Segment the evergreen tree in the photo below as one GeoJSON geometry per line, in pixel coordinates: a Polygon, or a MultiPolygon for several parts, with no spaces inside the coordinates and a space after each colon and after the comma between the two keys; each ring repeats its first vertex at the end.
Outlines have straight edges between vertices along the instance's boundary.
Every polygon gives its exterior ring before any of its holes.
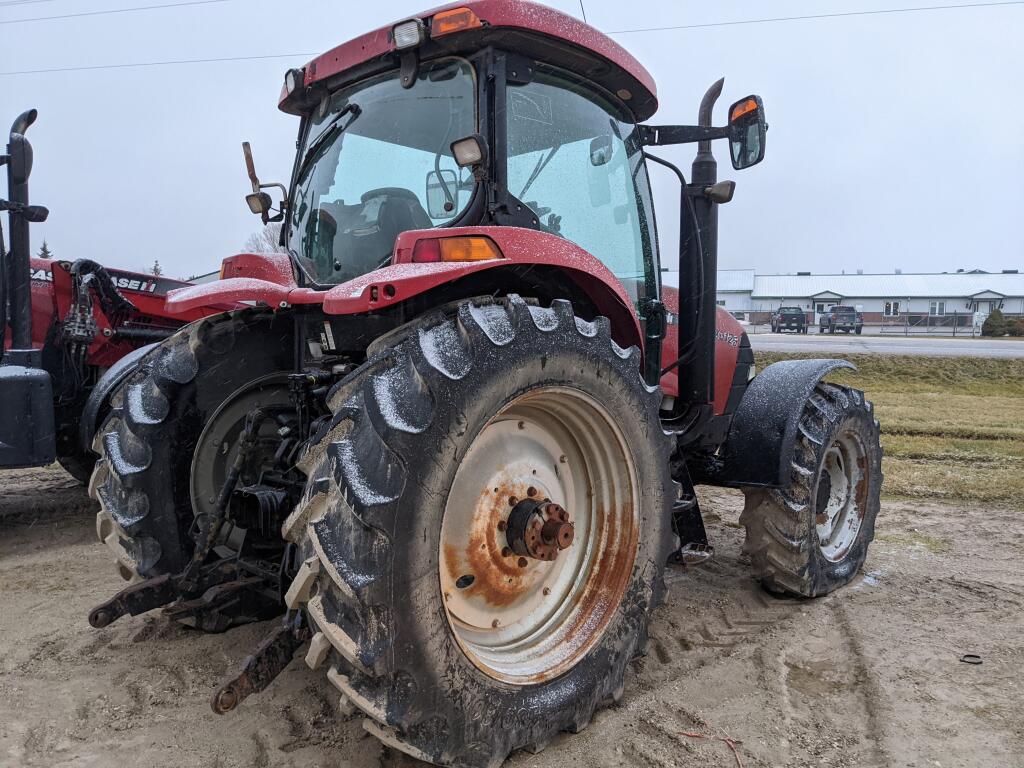
{"type": "Polygon", "coordinates": [[[154,276],[161,276],[163,273],[163,271],[158,260],[155,260],[153,265],[150,271],[154,276]]]}
{"type": "Polygon", "coordinates": [[[985,318],[982,328],[982,336],[1003,337],[1007,331],[1007,323],[1000,309],[995,309],[985,318]]]}
{"type": "Polygon", "coordinates": [[[38,258],[48,260],[52,260],[53,256],[52,252],[48,247],[46,240],[44,239],[41,246],[40,250],[38,254],[38,258]]]}

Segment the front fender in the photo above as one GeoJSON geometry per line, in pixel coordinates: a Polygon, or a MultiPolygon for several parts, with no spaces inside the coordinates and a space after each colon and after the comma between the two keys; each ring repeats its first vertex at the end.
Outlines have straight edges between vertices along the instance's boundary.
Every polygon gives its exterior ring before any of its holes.
{"type": "Polygon", "coordinates": [[[715,484],[736,487],[782,487],[790,483],[790,468],[798,426],[806,401],[820,380],[833,370],[844,368],[856,370],[854,365],[844,360],[808,359],[781,361],[768,366],[751,381],[732,420],[729,432],[720,454],[722,461],[712,479],[715,484]]]}
{"type": "Polygon", "coordinates": [[[79,437],[82,448],[87,451],[91,450],[91,443],[102,418],[105,414],[110,395],[140,366],[143,359],[147,354],[157,347],[159,343],[153,343],[138,348],[121,358],[108,369],[93,388],[82,410],[79,425],[79,437]]]}

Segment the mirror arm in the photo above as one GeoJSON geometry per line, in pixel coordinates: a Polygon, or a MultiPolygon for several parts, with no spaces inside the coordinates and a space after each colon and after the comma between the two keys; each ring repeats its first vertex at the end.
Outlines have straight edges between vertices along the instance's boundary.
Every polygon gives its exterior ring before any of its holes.
{"type": "Polygon", "coordinates": [[[662,126],[639,125],[641,143],[646,146],[659,146],[702,142],[729,137],[729,127],[696,126],[688,125],[662,126]]]}

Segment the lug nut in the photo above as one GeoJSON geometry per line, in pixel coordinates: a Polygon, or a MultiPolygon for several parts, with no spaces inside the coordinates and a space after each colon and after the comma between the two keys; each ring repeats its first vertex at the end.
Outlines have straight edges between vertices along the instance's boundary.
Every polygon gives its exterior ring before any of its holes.
{"type": "Polygon", "coordinates": [[[528,564],[528,560],[524,557],[520,557],[518,561],[518,564],[520,568],[525,568],[528,564]]]}
{"type": "Polygon", "coordinates": [[[507,522],[504,520],[499,520],[497,524],[497,531],[504,532],[507,528],[507,522]]]}

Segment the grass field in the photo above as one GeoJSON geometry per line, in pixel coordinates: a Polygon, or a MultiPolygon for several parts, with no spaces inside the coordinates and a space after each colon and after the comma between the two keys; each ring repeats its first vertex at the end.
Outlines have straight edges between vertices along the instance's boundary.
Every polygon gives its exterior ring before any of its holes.
{"type": "MultiPolygon", "coordinates": [[[[944,499],[966,499],[1024,506],[1024,360],[847,355],[846,359],[858,366],[858,372],[843,371],[829,376],[829,380],[863,389],[876,406],[876,416],[881,423],[885,481],[883,491],[889,497],[944,499]]],[[[759,368],[778,360],[813,355],[760,353],[756,357],[759,368]]]]}

